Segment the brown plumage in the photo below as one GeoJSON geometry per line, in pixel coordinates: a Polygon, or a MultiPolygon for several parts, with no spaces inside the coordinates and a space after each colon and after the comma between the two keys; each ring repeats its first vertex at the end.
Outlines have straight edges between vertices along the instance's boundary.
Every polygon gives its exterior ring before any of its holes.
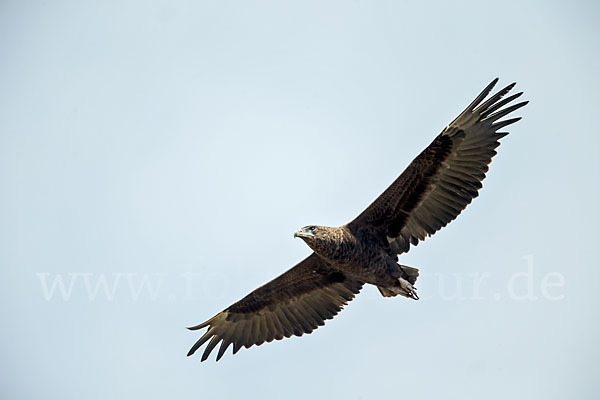
{"type": "Polygon", "coordinates": [[[337,228],[318,226],[307,226],[297,231],[294,236],[302,238],[314,252],[294,267],[256,290],[207,321],[189,329],[209,328],[189,351],[188,356],[209,341],[201,359],[205,361],[213,349],[220,343],[216,360],[220,359],[228,347],[232,344],[234,355],[240,348],[311,332],[327,320],[333,318],[361,289],[365,283],[376,284],[383,296],[390,297],[398,295],[418,299],[414,285],[418,275],[417,269],[397,264],[398,256],[451,222],[477,195],[499,141],[508,132],[497,132],[502,128],[515,122],[521,118],[499,120],[528,103],[524,102],[506,106],[523,93],[518,93],[502,99],[516,84],[509,85],[483,102],[499,79],[495,79],[483,91],[449,126],[444,129],[422,153],[417,156],[400,176],[364,211],[350,223],[337,228]]]}

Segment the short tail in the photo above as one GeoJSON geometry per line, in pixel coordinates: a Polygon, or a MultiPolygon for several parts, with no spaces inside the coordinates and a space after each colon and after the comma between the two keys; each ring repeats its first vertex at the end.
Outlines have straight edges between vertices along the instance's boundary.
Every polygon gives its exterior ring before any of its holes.
{"type": "MultiPolygon", "coordinates": [[[[399,294],[409,298],[418,299],[418,297],[414,291],[417,288],[411,288],[414,290],[408,290],[404,287],[396,288],[398,287],[388,288],[378,286],[380,293],[385,297],[393,297],[399,294]]],[[[410,285],[414,285],[419,275],[419,269],[403,265],[399,265],[403,273],[402,278],[410,283],[410,285]]]]}
{"type": "Polygon", "coordinates": [[[405,272],[407,276],[403,277],[410,282],[413,286],[415,284],[417,279],[419,275],[419,270],[415,268],[403,265],[400,265],[401,269],[405,272]]]}

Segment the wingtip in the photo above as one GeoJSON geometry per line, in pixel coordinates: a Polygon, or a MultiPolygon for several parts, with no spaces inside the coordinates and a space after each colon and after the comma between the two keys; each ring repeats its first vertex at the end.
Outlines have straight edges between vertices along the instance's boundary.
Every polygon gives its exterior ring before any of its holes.
{"type": "Polygon", "coordinates": [[[196,326],[186,327],[186,329],[191,330],[198,330],[208,326],[214,318],[212,319],[197,325],[196,326]]]}
{"type": "Polygon", "coordinates": [[[521,108],[525,106],[529,103],[528,99],[527,101],[524,101],[517,104],[513,106],[514,108],[513,112],[514,111],[521,108]]]}
{"type": "Polygon", "coordinates": [[[499,80],[499,77],[497,77],[491,81],[489,85],[488,85],[484,91],[484,92],[488,92],[488,93],[495,87],[499,80]]]}

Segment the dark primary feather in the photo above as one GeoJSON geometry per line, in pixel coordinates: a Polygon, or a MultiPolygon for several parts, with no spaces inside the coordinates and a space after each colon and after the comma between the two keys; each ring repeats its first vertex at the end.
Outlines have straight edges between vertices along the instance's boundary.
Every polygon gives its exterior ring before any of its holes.
{"type": "Polygon", "coordinates": [[[324,324],[325,320],[333,318],[362,288],[363,283],[346,277],[343,273],[333,269],[317,255],[314,253],[286,272],[248,295],[211,319],[190,329],[194,330],[208,327],[207,331],[189,351],[188,356],[192,354],[205,343],[209,342],[200,360],[205,361],[213,349],[221,342],[217,357],[217,361],[221,358],[228,347],[232,344],[234,355],[242,346],[247,348],[294,335],[298,336],[311,332],[324,324]]]}
{"type": "Polygon", "coordinates": [[[370,225],[379,228],[386,236],[391,248],[397,255],[409,250],[410,244],[417,245],[419,241],[433,234],[456,218],[477,195],[492,158],[496,153],[495,149],[500,144],[498,140],[507,134],[498,130],[521,119],[498,120],[524,106],[528,102],[523,102],[504,108],[523,93],[518,93],[503,100],[501,99],[514,87],[514,83],[504,88],[482,103],[498,81],[496,78],[482,92],[427,148],[416,157],[406,169],[368,208],[348,225],[357,228],[363,225],[370,225]]]}

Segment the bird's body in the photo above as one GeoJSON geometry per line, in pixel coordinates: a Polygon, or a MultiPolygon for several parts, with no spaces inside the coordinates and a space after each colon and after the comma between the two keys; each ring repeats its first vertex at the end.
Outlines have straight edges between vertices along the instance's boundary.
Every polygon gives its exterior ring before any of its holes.
{"type": "Polygon", "coordinates": [[[189,356],[208,341],[202,357],[203,362],[219,342],[218,361],[231,344],[234,355],[240,348],[311,332],[327,320],[332,318],[367,284],[376,285],[384,297],[404,296],[418,300],[414,285],[419,274],[418,269],[398,264],[398,256],[454,220],[477,195],[499,141],[508,132],[497,132],[502,128],[521,119],[499,120],[528,103],[523,102],[505,107],[523,93],[503,98],[515,85],[511,84],[484,101],[496,83],[496,79],[484,89],[482,93],[412,161],[406,169],[376,200],[351,222],[336,228],[313,225],[297,230],[294,236],[299,237],[313,250],[312,254],[289,270],[246,296],[209,320],[190,329],[209,328],[188,352],[189,356]]]}
{"type": "MultiPolygon", "coordinates": [[[[408,279],[408,273],[396,262],[398,257],[393,254],[388,242],[382,239],[383,235],[375,229],[369,226],[357,227],[351,227],[345,225],[335,228],[319,226],[308,226],[296,232],[295,236],[302,238],[313,251],[335,269],[354,279],[393,291],[398,291],[401,295],[402,289],[399,278],[408,279]]],[[[416,297],[416,293],[405,293],[406,297],[416,297]]]]}

